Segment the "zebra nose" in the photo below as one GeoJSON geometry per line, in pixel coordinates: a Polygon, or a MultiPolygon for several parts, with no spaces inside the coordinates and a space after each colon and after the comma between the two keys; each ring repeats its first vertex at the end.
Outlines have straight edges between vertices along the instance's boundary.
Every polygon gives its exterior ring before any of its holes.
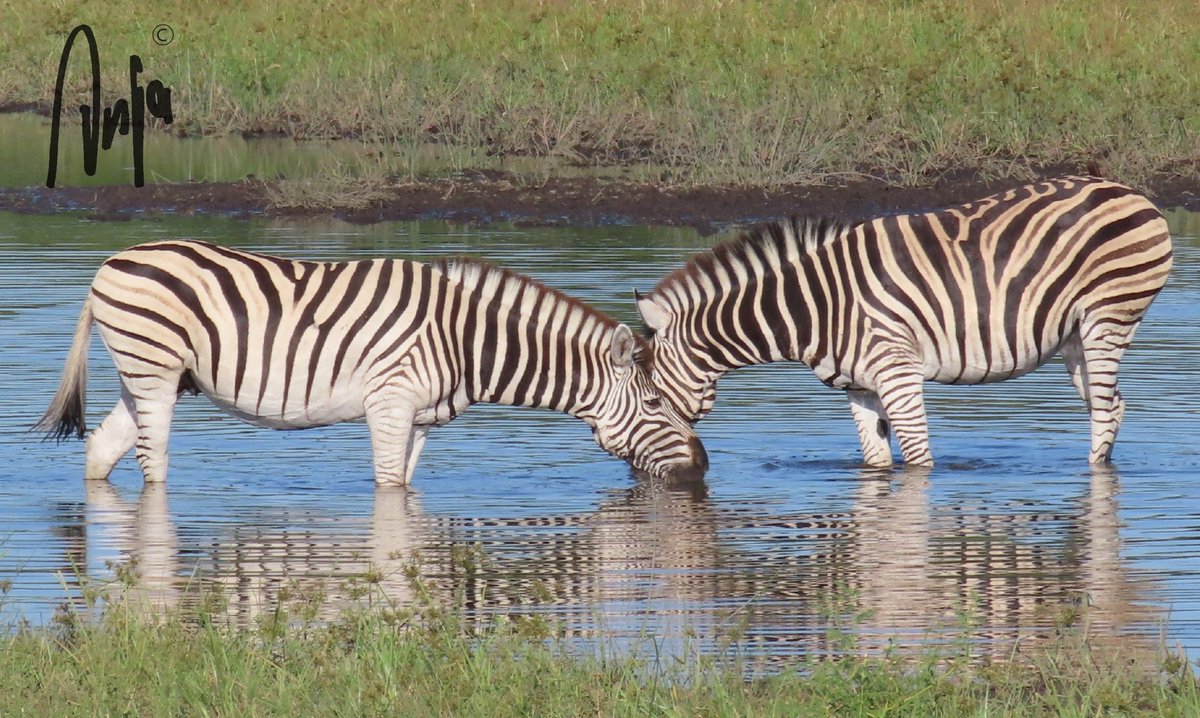
{"type": "Polygon", "coordinates": [[[689,441],[689,447],[692,453],[693,462],[699,470],[702,476],[709,467],[709,462],[706,450],[698,437],[693,436],[689,441]]]}
{"type": "Polygon", "coordinates": [[[698,481],[703,478],[709,466],[707,453],[699,439],[694,436],[688,440],[688,446],[690,453],[690,463],[678,465],[671,472],[672,478],[681,481],[698,481]]]}

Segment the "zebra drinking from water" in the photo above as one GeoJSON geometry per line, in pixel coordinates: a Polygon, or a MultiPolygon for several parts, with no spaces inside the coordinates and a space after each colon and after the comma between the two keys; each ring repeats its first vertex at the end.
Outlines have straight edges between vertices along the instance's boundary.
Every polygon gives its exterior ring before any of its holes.
{"type": "Polygon", "coordinates": [[[154,242],[128,249],[108,259],[98,270],[82,310],[59,389],[38,427],[57,437],[83,436],[87,353],[93,321],[120,372],[121,399],[87,441],[85,478],[106,479],[116,462],[134,446],[145,482],[165,481],[169,428],[176,400],[183,391],[202,392],[221,408],[251,423],[279,429],[297,429],[367,418],[378,484],[409,484],[430,426],[447,423],[472,403],[485,402],[557,409],[585,420],[601,447],[650,475],[702,476],[708,459],[690,427],[659,395],[641,361],[649,349],[630,329],[586,305],[520,274],[474,260],[443,260],[430,265],[395,259],[337,262],[295,261],[188,240],[154,242]]]}
{"type": "Polygon", "coordinates": [[[637,302],[652,337],[654,379],[666,396],[692,421],[705,416],[715,400],[715,381],[725,372],[741,366],[787,360],[804,362],[828,386],[846,390],[867,465],[890,466],[889,422],[907,464],[931,464],[922,381],[969,384],[1003,381],[1030,372],[1059,352],[1091,416],[1091,463],[1108,462],[1125,409],[1117,384],[1118,364],[1145,312],[1167,279],[1173,260],[1166,220],[1150,201],[1124,186],[1094,177],[1067,177],[1030,185],[945,210],[877,218],[848,226],[822,219],[798,218],[764,226],[696,256],[637,302]]]}

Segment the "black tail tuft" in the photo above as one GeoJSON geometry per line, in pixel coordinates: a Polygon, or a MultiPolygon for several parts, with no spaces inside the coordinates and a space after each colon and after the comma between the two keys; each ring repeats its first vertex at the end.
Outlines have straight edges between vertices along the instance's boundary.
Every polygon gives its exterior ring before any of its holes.
{"type": "Polygon", "coordinates": [[[73,438],[83,438],[86,434],[86,429],[82,397],[76,394],[72,394],[67,399],[60,415],[54,417],[49,410],[37,424],[32,427],[31,431],[39,430],[45,432],[44,440],[53,440],[57,442],[73,438]]]}

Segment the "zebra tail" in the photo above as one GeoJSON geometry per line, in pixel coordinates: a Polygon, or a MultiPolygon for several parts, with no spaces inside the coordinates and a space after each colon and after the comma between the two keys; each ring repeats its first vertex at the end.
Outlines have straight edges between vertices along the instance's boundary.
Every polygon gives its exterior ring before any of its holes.
{"type": "Polygon", "coordinates": [[[61,441],[72,436],[83,438],[86,432],[85,417],[86,400],[87,360],[93,318],[90,296],[85,301],[76,327],[73,343],[69,352],[58,389],[49,407],[41,419],[32,429],[46,432],[46,438],[61,441]]]}

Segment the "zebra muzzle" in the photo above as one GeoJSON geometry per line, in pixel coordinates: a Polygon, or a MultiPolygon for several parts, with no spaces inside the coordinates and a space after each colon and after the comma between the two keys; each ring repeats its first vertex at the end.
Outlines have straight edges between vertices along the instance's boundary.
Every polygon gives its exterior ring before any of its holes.
{"type": "Polygon", "coordinates": [[[692,482],[701,481],[706,474],[709,464],[706,451],[698,438],[694,437],[688,439],[688,458],[668,465],[664,471],[664,478],[678,482],[692,482]]]}

